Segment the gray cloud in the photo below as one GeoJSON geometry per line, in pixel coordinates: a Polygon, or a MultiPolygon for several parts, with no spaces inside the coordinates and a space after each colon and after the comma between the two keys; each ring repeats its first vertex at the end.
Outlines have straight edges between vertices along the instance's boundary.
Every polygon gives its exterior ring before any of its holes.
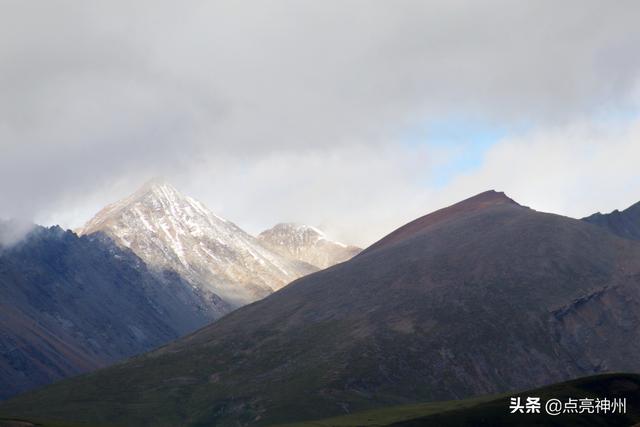
{"type": "Polygon", "coordinates": [[[321,223],[342,236],[364,242],[438,199],[427,172],[442,154],[433,148],[413,147],[399,142],[407,130],[441,120],[466,118],[493,124],[546,129],[639,107],[640,34],[636,21],[640,5],[633,1],[512,2],[339,1],[191,2],[29,2],[8,0],[0,8],[0,215],[76,226],[103,203],[122,195],[152,175],[163,175],[238,222],[257,229],[278,218],[321,223]],[[370,226],[357,224],[366,215],[370,226]]]}
{"type": "Polygon", "coordinates": [[[19,242],[31,231],[35,228],[34,224],[27,222],[14,219],[8,220],[0,220],[0,252],[4,249],[8,248],[19,242]]]}

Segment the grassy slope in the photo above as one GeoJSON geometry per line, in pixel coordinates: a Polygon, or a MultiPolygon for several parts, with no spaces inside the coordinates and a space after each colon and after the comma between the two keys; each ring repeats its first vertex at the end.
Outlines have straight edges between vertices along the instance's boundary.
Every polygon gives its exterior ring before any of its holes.
{"type": "MultiPolygon", "coordinates": [[[[476,398],[454,401],[437,402],[389,407],[356,413],[346,416],[289,424],[281,427],[309,427],[404,426],[474,427],[529,426],[630,426],[640,423],[640,374],[607,374],[588,377],[520,393],[484,396],[476,398]],[[543,402],[553,397],[562,400],[569,398],[627,398],[627,415],[562,415],[555,417],[540,415],[513,415],[509,413],[509,399],[513,396],[540,396],[543,402]]],[[[99,427],[91,424],[70,424],[63,422],[35,422],[31,424],[11,423],[0,419],[0,427],[99,427]]]]}
{"type": "Polygon", "coordinates": [[[640,423],[640,375],[630,374],[608,374],[589,377],[545,387],[531,391],[514,394],[496,395],[464,400],[397,406],[356,413],[346,416],[289,424],[285,427],[331,427],[382,426],[458,426],[462,427],[534,425],[543,426],[631,426],[640,423]],[[543,415],[513,415],[509,413],[509,398],[515,396],[540,396],[543,402],[553,397],[562,400],[568,398],[610,398],[627,397],[627,415],[590,415],[580,414],[562,415],[554,417],[543,415]]]}

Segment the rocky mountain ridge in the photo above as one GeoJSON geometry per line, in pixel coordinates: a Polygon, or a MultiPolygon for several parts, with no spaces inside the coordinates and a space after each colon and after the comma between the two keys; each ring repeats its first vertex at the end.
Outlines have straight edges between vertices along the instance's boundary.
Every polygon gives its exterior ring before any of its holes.
{"type": "Polygon", "coordinates": [[[621,237],[636,240],[640,240],[640,201],[622,211],[615,210],[607,214],[603,214],[599,212],[582,219],[582,220],[605,228],[617,235],[621,237]]]}
{"type": "Polygon", "coordinates": [[[323,269],[348,260],[360,252],[361,248],[330,240],[323,231],[311,226],[294,223],[279,223],[273,227],[260,233],[257,238],[269,248],[283,256],[310,264],[323,269]]]}
{"type": "Polygon", "coordinates": [[[233,223],[216,215],[201,203],[190,197],[183,195],[166,182],[154,180],[127,198],[107,206],[77,232],[81,235],[90,235],[97,232],[103,233],[123,247],[130,249],[154,269],[174,271],[202,292],[216,294],[234,306],[241,306],[262,298],[297,278],[318,269],[308,264],[286,258],[268,249],[255,238],[233,223]]]}

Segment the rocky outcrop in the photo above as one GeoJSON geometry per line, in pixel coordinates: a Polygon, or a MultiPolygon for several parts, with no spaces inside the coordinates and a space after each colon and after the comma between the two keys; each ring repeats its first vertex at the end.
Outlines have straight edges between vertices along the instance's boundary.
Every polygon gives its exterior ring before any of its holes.
{"type": "Polygon", "coordinates": [[[300,224],[288,223],[280,223],[258,235],[258,239],[267,247],[285,257],[310,264],[318,268],[323,269],[348,260],[360,252],[360,248],[331,240],[320,230],[314,227],[300,224]]]}

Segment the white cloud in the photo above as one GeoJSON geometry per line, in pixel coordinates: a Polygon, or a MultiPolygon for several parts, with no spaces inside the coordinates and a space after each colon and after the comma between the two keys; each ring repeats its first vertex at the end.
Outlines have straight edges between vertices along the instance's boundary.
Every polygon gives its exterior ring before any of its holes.
{"type": "Polygon", "coordinates": [[[350,243],[367,244],[376,236],[381,236],[394,229],[399,224],[425,212],[427,192],[424,185],[437,162],[445,157],[447,153],[420,147],[401,146],[390,144],[380,145],[373,149],[366,145],[350,144],[343,147],[302,151],[278,152],[261,157],[238,159],[232,157],[212,158],[207,160],[198,177],[189,174],[183,181],[178,180],[180,188],[202,200],[217,213],[232,220],[255,234],[279,222],[302,222],[320,227],[334,237],[350,243]]]}
{"type": "MultiPolygon", "coordinates": [[[[396,224],[482,185],[518,190],[533,203],[573,212],[559,201],[588,209],[576,196],[590,192],[570,165],[565,172],[556,159],[569,159],[577,144],[552,136],[571,123],[587,123],[603,111],[627,111],[640,106],[638,2],[572,1],[559,2],[465,1],[267,1],[244,5],[230,1],[180,3],[172,1],[101,2],[50,1],[40,2],[4,1],[0,23],[0,215],[78,226],[94,208],[132,190],[149,176],[163,175],[241,224],[256,228],[269,221],[291,219],[325,225],[347,239],[366,242],[396,224]],[[545,145],[546,169],[556,171],[538,184],[487,169],[470,182],[435,191],[426,172],[442,154],[397,142],[407,129],[444,118],[464,117],[508,127],[526,125],[540,141],[555,137],[555,145],[545,145]],[[564,180],[550,191],[552,176],[564,180]]],[[[519,161],[525,142],[518,139],[503,143],[488,154],[487,162],[500,171],[519,161]]],[[[596,126],[582,124],[581,139],[598,138],[596,126]]],[[[613,168],[599,188],[609,189],[618,176],[613,168]]],[[[605,207],[612,195],[600,195],[605,207]]],[[[581,157],[585,166],[600,166],[581,157]]]]}
{"type": "Polygon", "coordinates": [[[629,121],[620,120],[601,122],[583,120],[560,126],[532,131],[518,137],[508,138],[493,146],[487,153],[481,168],[459,177],[444,190],[455,198],[490,188],[503,189],[521,204],[528,205],[537,210],[552,212],[580,218],[599,211],[607,212],[616,209],[623,209],[640,200],[640,177],[637,161],[640,156],[640,117],[629,121]]]}

